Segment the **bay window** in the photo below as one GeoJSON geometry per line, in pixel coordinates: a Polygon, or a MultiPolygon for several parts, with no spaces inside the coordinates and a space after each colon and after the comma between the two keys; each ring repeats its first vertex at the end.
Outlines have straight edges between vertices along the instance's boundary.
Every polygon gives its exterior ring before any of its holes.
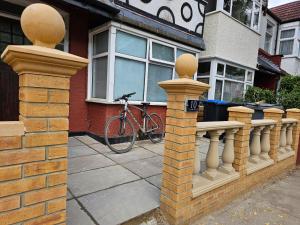
{"type": "Polygon", "coordinates": [[[174,79],[177,77],[175,73],[175,64],[176,58],[185,53],[190,53],[196,56],[197,50],[159,38],[153,35],[123,26],[122,29],[117,26],[109,25],[105,28],[90,33],[90,56],[91,62],[89,68],[89,82],[88,101],[103,102],[110,102],[126,93],[137,92],[129,99],[137,103],[143,101],[147,101],[158,104],[166,102],[167,98],[165,92],[157,83],[161,81],[174,79]]]}
{"type": "Polygon", "coordinates": [[[248,26],[257,31],[259,30],[259,26],[261,11],[261,0],[223,0],[223,10],[228,13],[234,18],[238,20],[248,26]]]}
{"type": "Polygon", "coordinates": [[[235,101],[243,99],[244,95],[246,91],[249,86],[253,86],[254,76],[254,70],[240,67],[240,66],[233,65],[223,62],[219,60],[213,60],[211,61],[203,62],[199,63],[198,74],[198,81],[205,82],[205,80],[208,84],[210,80],[212,80],[211,84],[211,88],[208,95],[210,99],[218,100],[222,100],[230,102],[231,101],[235,101]]]}
{"type": "Polygon", "coordinates": [[[293,53],[294,44],[295,34],[295,29],[289,29],[287,30],[282,30],[280,34],[280,41],[279,54],[284,55],[292,55],[293,53]]]}

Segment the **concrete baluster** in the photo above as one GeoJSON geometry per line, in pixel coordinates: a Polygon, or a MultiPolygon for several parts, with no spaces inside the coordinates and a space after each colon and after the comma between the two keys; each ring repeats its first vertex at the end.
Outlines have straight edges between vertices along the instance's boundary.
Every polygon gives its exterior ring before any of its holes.
{"type": "Polygon", "coordinates": [[[269,155],[270,149],[271,149],[270,140],[270,135],[271,131],[269,130],[273,129],[274,126],[267,126],[263,129],[262,133],[261,144],[261,153],[260,157],[265,160],[269,160],[271,159],[269,155]]]}
{"type": "Polygon", "coordinates": [[[223,164],[221,168],[219,169],[223,172],[230,174],[235,171],[232,165],[234,161],[234,136],[238,129],[231,129],[226,131],[226,141],[224,149],[222,156],[223,164]]]}
{"type": "Polygon", "coordinates": [[[258,163],[259,161],[259,156],[261,152],[261,139],[260,141],[261,136],[261,132],[264,127],[260,127],[262,126],[258,127],[255,127],[253,131],[253,138],[251,143],[250,146],[251,155],[249,161],[253,163],[258,163]]]}
{"type": "Polygon", "coordinates": [[[293,137],[293,130],[294,124],[292,123],[288,125],[287,130],[287,135],[286,146],[286,150],[287,152],[292,151],[293,137]]]}
{"type": "Polygon", "coordinates": [[[286,140],[287,133],[286,130],[287,132],[287,124],[282,124],[282,127],[280,133],[280,144],[279,153],[284,154],[286,151],[287,138],[286,140]]]}
{"type": "Polygon", "coordinates": [[[196,175],[200,173],[201,167],[200,150],[201,143],[203,136],[207,133],[205,132],[197,132],[196,135],[196,147],[195,156],[194,171],[194,175],[196,175]]]}
{"type": "Polygon", "coordinates": [[[210,136],[210,142],[208,151],[206,159],[206,163],[207,167],[206,171],[204,172],[204,176],[208,178],[209,179],[213,180],[216,178],[217,174],[217,169],[219,166],[219,156],[218,152],[219,138],[222,133],[224,133],[224,130],[218,130],[216,131],[211,131],[209,132],[210,136]]]}

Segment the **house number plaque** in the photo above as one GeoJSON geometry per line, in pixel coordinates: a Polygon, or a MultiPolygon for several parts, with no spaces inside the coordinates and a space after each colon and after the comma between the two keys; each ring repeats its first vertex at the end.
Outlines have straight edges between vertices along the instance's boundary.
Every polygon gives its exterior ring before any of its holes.
{"type": "Polygon", "coordinates": [[[200,100],[186,100],[185,107],[185,111],[188,112],[198,112],[199,110],[200,100]]]}

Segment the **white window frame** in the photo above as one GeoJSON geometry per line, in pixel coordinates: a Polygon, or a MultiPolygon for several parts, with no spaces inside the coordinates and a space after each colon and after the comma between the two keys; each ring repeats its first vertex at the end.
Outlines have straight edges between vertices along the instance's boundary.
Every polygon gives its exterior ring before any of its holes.
{"type": "Polygon", "coordinates": [[[279,43],[278,54],[280,54],[280,51],[281,43],[285,41],[291,41],[292,39],[293,43],[293,49],[291,54],[285,55],[283,56],[292,56],[296,53],[294,53],[295,49],[295,41],[297,33],[297,29],[294,27],[290,27],[288,28],[289,27],[285,28],[281,30],[280,29],[279,38],[279,43]],[[281,36],[282,32],[287,31],[289,30],[294,30],[295,32],[294,31],[294,35],[293,37],[285,38],[281,38],[281,36]]]}
{"type": "MultiPolygon", "coordinates": [[[[257,32],[259,32],[260,28],[260,24],[262,15],[262,1],[260,0],[252,0],[252,8],[251,21],[251,25],[249,26],[243,23],[245,25],[249,27],[253,30],[257,32]],[[259,5],[260,6],[259,11],[259,15],[258,26],[256,30],[254,27],[254,13],[255,5],[259,5]]],[[[224,10],[224,0],[219,0],[217,1],[221,1],[219,5],[220,5],[220,10],[229,15],[232,17],[233,0],[230,0],[230,12],[224,10]]],[[[241,20],[240,22],[242,23],[241,20]]]]}
{"type": "Polygon", "coordinates": [[[272,50],[271,52],[272,48],[274,39],[274,30],[275,26],[271,21],[267,20],[267,24],[265,36],[264,48],[266,44],[266,39],[267,35],[270,35],[271,37],[270,42],[269,49],[263,49],[266,51],[271,54],[272,50]],[[268,32],[268,26],[269,25],[272,27],[272,31],[270,32],[268,32]]]}
{"type": "MultiPolygon", "coordinates": [[[[164,45],[170,47],[174,48],[174,59],[176,60],[177,49],[193,53],[198,61],[199,55],[200,50],[163,38],[159,37],[155,35],[115,22],[111,21],[100,27],[90,30],[89,35],[89,45],[88,49],[89,51],[88,56],[89,60],[88,71],[88,80],[87,97],[86,101],[89,102],[109,104],[120,104],[113,101],[114,97],[114,79],[115,61],[116,57],[119,57],[133,60],[143,62],[146,64],[145,70],[144,93],[144,99],[141,101],[129,101],[130,104],[142,104],[140,103],[147,100],[148,71],[149,64],[154,64],[173,68],[172,79],[176,78],[175,77],[175,62],[172,63],[167,61],[155,59],[151,58],[152,52],[151,43],[156,43],[164,45]],[[107,30],[109,31],[108,50],[107,82],[106,99],[92,98],[92,86],[93,72],[92,68],[93,50],[93,36],[107,30]],[[116,53],[116,36],[117,30],[147,39],[147,53],[145,59],[127,55],[120,53],[116,53]]],[[[165,106],[167,102],[151,102],[151,105],[160,105],[165,106]]],[[[197,76],[197,71],[194,76],[195,80],[197,76]]]]}
{"type": "Polygon", "coordinates": [[[226,62],[218,59],[213,59],[215,60],[204,60],[199,63],[210,62],[211,62],[211,69],[210,76],[198,76],[198,78],[209,78],[210,80],[210,85],[211,87],[209,91],[208,99],[215,99],[215,94],[216,82],[217,80],[222,81],[222,87],[221,100],[225,99],[224,98],[224,91],[225,81],[229,81],[244,84],[244,89],[243,98],[245,95],[247,86],[253,86],[254,82],[255,72],[255,70],[242,66],[231,63],[226,62]],[[245,77],[243,81],[241,81],[234,79],[229,78],[225,76],[226,70],[226,69],[228,65],[245,70],[245,77]],[[224,68],[223,75],[221,75],[217,74],[217,68],[218,64],[223,64],[224,68]],[[253,74],[252,79],[251,81],[247,81],[247,77],[249,71],[253,74]]]}

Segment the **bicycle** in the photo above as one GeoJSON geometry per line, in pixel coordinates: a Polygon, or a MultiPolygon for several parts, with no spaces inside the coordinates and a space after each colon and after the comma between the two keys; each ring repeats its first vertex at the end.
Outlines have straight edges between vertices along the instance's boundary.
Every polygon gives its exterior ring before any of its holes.
{"type": "Polygon", "coordinates": [[[129,152],[132,148],[136,140],[137,134],[136,130],[129,117],[133,120],[136,126],[144,135],[146,134],[153,143],[159,143],[163,139],[164,133],[164,126],[161,117],[155,113],[147,114],[147,107],[151,104],[143,101],[142,108],[133,105],[129,105],[128,99],[135,94],[135,93],[126,94],[121,97],[114,100],[116,102],[121,100],[125,101],[124,107],[120,115],[111,117],[107,122],[105,128],[105,141],[108,147],[114,152],[119,154],[129,152]],[[135,116],[129,108],[129,106],[136,109],[140,111],[143,120],[143,124],[139,123],[135,116]]]}

